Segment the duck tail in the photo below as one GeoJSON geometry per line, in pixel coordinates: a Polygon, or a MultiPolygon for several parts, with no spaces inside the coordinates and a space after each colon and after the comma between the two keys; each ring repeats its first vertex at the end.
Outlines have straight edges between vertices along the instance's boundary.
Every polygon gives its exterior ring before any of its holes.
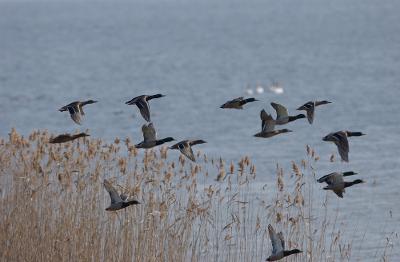
{"type": "Polygon", "coordinates": [[[136,104],[135,103],[136,101],[136,97],[130,100],[125,102],[125,104],[130,105],[136,104]]]}

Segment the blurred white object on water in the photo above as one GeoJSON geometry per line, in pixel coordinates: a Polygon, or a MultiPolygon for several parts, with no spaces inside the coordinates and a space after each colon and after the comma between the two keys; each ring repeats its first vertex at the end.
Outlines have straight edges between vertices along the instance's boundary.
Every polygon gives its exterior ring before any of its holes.
{"type": "Polygon", "coordinates": [[[257,84],[256,89],[256,93],[261,94],[264,92],[264,88],[259,84],[257,84]]]}
{"type": "Polygon", "coordinates": [[[245,91],[247,95],[253,95],[253,91],[247,84],[246,90],[245,91]]]}
{"type": "Polygon", "coordinates": [[[276,94],[282,94],[284,91],[283,87],[277,82],[273,82],[269,89],[276,94]]]}

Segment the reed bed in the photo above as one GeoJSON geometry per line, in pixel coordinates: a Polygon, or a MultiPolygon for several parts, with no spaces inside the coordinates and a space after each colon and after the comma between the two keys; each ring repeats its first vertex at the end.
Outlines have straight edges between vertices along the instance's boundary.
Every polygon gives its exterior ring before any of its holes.
{"type": "Polygon", "coordinates": [[[256,168],[248,157],[244,157],[237,163],[227,163],[222,159],[209,159],[198,151],[198,163],[193,163],[181,156],[177,161],[172,161],[166,148],[138,152],[129,139],[118,140],[108,144],[101,140],[85,138],[61,145],[48,143],[50,136],[46,131],[35,131],[25,139],[13,129],[7,139],[0,139],[0,261],[263,261],[269,255],[271,248],[267,227],[269,223],[284,233],[287,248],[300,248],[304,253],[288,257],[285,261],[348,261],[351,257],[352,246],[344,241],[334,217],[329,216],[327,199],[318,200],[314,199],[315,175],[313,166],[319,159],[311,148],[307,147],[306,158],[299,163],[292,162],[292,170],[284,170],[277,164],[276,174],[262,174],[276,176],[276,184],[260,185],[256,180],[256,168]],[[110,201],[109,196],[102,184],[104,179],[108,179],[119,191],[136,197],[142,204],[114,212],[104,211],[110,201]]]}

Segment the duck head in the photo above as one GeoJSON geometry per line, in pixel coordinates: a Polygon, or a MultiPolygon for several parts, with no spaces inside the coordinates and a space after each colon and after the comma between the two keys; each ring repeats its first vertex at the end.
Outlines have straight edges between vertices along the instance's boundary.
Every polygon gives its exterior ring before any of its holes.
{"type": "Polygon", "coordinates": [[[321,101],[317,101],[315,102],[316,106],[327,104],[332,103],[332,102],[325,100],[321,101]]]}
{"type": "Polygon", "coordinates": [[[76,134],[74,137],[77,138],[90,136],[90,135],[83,132],[83,133],[76,134]]]}
{"type": "Polygon", "coordinates": [[[348,172],[343,172],[343,176],[349,176],[358,174],[358,173],[351,171],[346,171],[348,172]]]}

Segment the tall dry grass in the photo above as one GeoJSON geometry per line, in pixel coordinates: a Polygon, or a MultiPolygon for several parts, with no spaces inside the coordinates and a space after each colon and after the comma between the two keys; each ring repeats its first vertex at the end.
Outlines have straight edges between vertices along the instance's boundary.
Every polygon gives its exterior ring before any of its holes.
{"type": "Polygon", "coordinates": [[[130,141],[116,139],[111,145],[97,139],[83,139],[70,143],[56,145],[48,144],[49,136],[48,132],[37,131],[25,138],[12,129],[8,139],[0,139],[0,251],[0,261],[264,261],[271,249],[267,228],[269,223],[284,233],[287,248],[300,248],[304,253],[288,257],[287,261],[346,261],[351,259],[351,246],[343,241],[340,229],[336,227],[335,217],[328,216],[328,200],[317,201],[314,197],[315,176],[313,166],[318,159],[312,149],[307,146],[307,158],[299,163],[292,163],[292,170],[285,172],[278,164],[276,168],[276,184],[260,186],[256,181],[256,169],[249,158],[245,157],[236,164],[226,162],[222,159],[210,159],[198,153],[199,164],[193,163],[181,156],[176,162],[168,158],[166,147],[139,154],[130,141]],[[105,178],[110,179],[119,191],[134,196],[143,203],[114,213],[105,211],[110,199],[102,184],[105,178]]]}

